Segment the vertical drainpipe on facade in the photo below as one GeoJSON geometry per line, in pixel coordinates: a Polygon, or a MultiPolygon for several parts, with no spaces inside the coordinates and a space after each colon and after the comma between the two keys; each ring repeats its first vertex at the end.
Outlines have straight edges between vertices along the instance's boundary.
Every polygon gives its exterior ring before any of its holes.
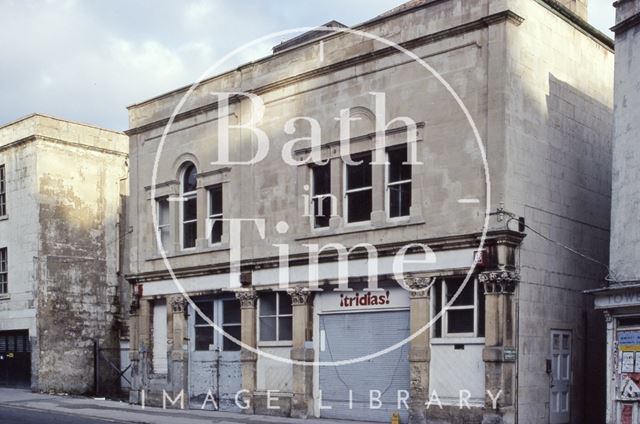
{"type": "Polygon", "coordinates": [[[216,394],[217,398],[216,400],[218,404],[218,408],[220,408],[221,401],[220,396],[220,375],[221,371],[220,364],[220,353],[221,351],[219,347],[216,347],[215,352],[216,350],[216,394]]]}
{"type": "MultiPolygon", "coordinates": [[[[519,368],[520,362],[519,327],[520,319],[519,312],[520,292],[522,283],[522,279],[516,288],[515,301],[515,317],[516,315],[514,334],[514,342],[517,354],[516,357],[515,372],[514,381],[515,385],[514,396],[514,423],[518,424],[519,418],[518,400],[519,392],[519,368]]],[[[517,264],[516,268],[520,273],[520,265],[521,243],[517,247],[517,264]]]]}
{"type": "MultiPolygon", "coordinates": [[[[122,272],[122,267],[123,263],[121,255],[121,243],[124,244],[124,240],[126,236],[126,228],[124,233],[121,239],[121,233],[120,235],[122,224],[121,219],[124,218],[121,214],[126,213],[123,203],[122,182],[129,179],[128,170],[128,160],[125,160],[125,176],[119,179],[118,186],[118,199],[120,203],[118,206],[118,212],[116,216],[115,230],[116,240],[116,251],[117,269],[117,273],[119,276],[122,272]]],[[[118,280],[118,289],[120,283],[118,280]]]]}
{"type": "Polygon", "coordinates": [[[583,312],[583,323],[584,329],[583,327],[584,337],[584,344],[585,348],[583,350],[583,388],[582,386],[583,394],[582,392],[583,400],[583,405],[586,401],[588,394],[588,388],[586,383],[586,379],[588,374],[588,369],[587,360],[588,356],[586,347],[588,344],[587,336],[588,338],[588,313],[585,309],[583,312]]]}

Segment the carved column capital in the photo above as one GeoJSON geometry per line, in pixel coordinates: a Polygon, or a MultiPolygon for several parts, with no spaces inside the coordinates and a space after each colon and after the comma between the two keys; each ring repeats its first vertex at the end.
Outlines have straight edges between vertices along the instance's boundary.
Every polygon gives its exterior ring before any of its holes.
{"type": "Polygon", "coordinates": [[[174,314],[183,314],[186,312],[188,303],[186,299],[182,296],[175,296],[170,299],[170,303],[172,310],[174,314]]]}
{"type": "Polygon", "coordinates": [[[484,284],[485,294],[513,294],[516,286],[520,280],[520,276],[516,271],[498,270],[488,271],[479,274],[479,282],[484,284]]]}
{"type": "Polygon", "coordinates": [[[139,308],[140,308],[140,302],[139,298],[135,297],[130,301],[129,308],[129,315],[132,316],[137,316],[139,308]]]}
{"type": "Polygon", "coordinates": [[[611,311],[605,310],[604,309],[603,313],[606,323],[611,323],[613,320],[613,318],[610,312],[611,311]]]}
{"type": "Polygon", "coordinates": [[[313,293],[309,289],[301,287],[295,287],[286,291],[292,299],[292,305],[295,306],[307,305],[312,298],[313,293]]]}
{"type": "Polygon", "coordinates": [[[239,290],[235,292],[235,297],[239,300],[242,309],[255,309],[256,307],[257,294],[255,290],[251,289],[245,289],[243,290],[239,290]]]}
{"type": "Polygon", "coordinates": [[[410,292],[410,296],[415,298],[422,297],[429,297],[430,289],[434,285],[436,281],[436,277],[418,277],[410,276],[405,279],[405,285],[409,288],[410,292]]]}

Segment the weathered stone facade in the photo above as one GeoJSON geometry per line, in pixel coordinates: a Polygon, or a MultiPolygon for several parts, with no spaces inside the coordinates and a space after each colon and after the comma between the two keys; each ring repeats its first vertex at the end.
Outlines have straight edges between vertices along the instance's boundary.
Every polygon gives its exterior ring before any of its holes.
{"type": "MultiPolygon", "coordinates": [[[[91,393],[94,389],[94,341],[98,340],[103,347],[119,348],[120,318],[118,263],[122,201],[127,189],[127,156],[128,148],[124,134],[39,115],[34,115],[0,127],[0,165],[5,165],[7,215],[0,217],[0,247],[8,250],[8,293],[0,295],[0,332],[10,330],[27,330],[31,344],[31,389],[38,391],[69,393],[91,393]]],[[[102,381],[103,384],[120,384],[116,381],[102,381]]]]}
{"type": "Polygon", "coordinates": [[[601,382],[606,383],[606,424],[634,422],[640,419],[640,389],[638,385],[640,359],[635,353],[638,343],[635,338],[640,335],[640,235],[640,225],[637,218],[638,203],[640,199],[640,188],[637,181],[640,176],[638,137],[640,130],[640,5],[640,0],[621,0],[614,3],[616,8],[615,43],[616,52],[615,71],[615,117],[613,151],[611,233],[609,274],[604,288],[593,290],[596,308],[602,311],[606,320],[607,354],[605,372],[601,382]]]}
{"type": "MultiPolygon", "coordinates": [[[[223,291],[238,291],[243,348],[239,353],[241,399],[250,401],[244,412],[298,416],[331,416],[323,407],[322,392],[336,387],[323,367],[306,367],[305,362],[321,361],[327,355],[323,339],[339,321],[339,282],[334,273],[335,255],[324,258],[318,291],[307,292],[308,244],[340,243],[348,248],[369,242],[387,262],[379,267],[380,287],[392,300],[380,310],[409,334],[428,325],[436,309],[438,288],[421,289],[434,280],[442,288],[444,281],[465,277],[481,239],[487,198],[482,157],[467,118],[448,90],[422,67],[385,44],[339,32],[309,41],[200,83],[176,112],[187,89],[180,89],[130,107],[131,193],[127,225],[132,228],[128,251],[128,278],[139,295],[139,307],[131,322],[135,384],[132,402],[143,396],[161,403],[163,387],[173,398],[182,390],[192,393],[200,370],[153,372],[152,362],[209,350],[212,364],[220,355],[218,343],[196,348],[192,336],[167,342],[175,350],[152,353],[155,333],[172,335],[171,320],[152,319],[153,311],[163,312],[164,300],[181,292],[166,269],[168,263],[191,299],[218,302],[223,291]],[[411,166],[411,206],[403,219],[390,219],[384,166],[371,167],[371,218],[358,226],[348,223],[344,164],[338,148],[340,129],[335,119],[343,109],[354,119],[349,139],[353,154],[375,150],[375,92],[388,92],[385,120],[404,115],[417,122],[417,157],[426,166],[411,166]],[[217,164],[219,105],[210,93],[232,91],[259,94],[267,107],[259,126],[271,139],[266,158],[251,166],[217,164]],[[286,122],[297,115],[317,118],[323,131],[322,159],[330,159],[331,180],[328,189],[337,204],[337,213],[323,230],[314,229],[304,214],[312,181],[308,165],[284,166],[281,156],[284,144],[303,133],[285,133],[286,122]],[[210,243],[207,222],[212,187],[222,187],[222,216],[229,219],[266,217],[264,235],[249,225],[242,228],[241,270],[231,269],[229,227],[225,228],[220,242],[210,243]],[[422,241],[433,250],[438,263],[412,268],[411,295],[392,287],[390,260],[405,244],[422,241]],[[285,343],[265,343],[262,337],[260,304],[275,293],[291,305],[292,333],[285,343]],[[197,200],[195,244],[184,249],[184,198],[197,200]],[[289,245],[288,273],[292,275],[289,291],[282,289],[277,245],[289,245]],[[153,222],[151,210],[167,198],[167,221],[153,222]],[[185,192],[185,172],[197,168],[196,187],[185,192]],[[165,260],[159,252],[155,232],[164,236],[165,260]],[[165,139],[163,134],[172,114],[174,118],[165,139]],[[278,356],[294,361],[283,363],[273,359],[278,356]],[[274,357],[255,354],[256,347],[274,357]],[[174,351],[182,344],[182,355],[174,351]]],[[[550,422],[550,389],[547,361],[551,354],[551,331],[561,330],[571,334],[573,382],[570,390],[570,422],[601,422],[597,407],[586,414],[586,405],[602,405],[602,392],[581,390],[596,383],[598,361],[596,327],[596,318],[581,290],[596,287],[604,271],[526,229],[517,232],[517,216],[545,236],[607,261],[609,171],[612,111],[613,54],[611,41],[558,2],[541,0],[487,1],[486,0],[419,1],[354,28],[401,44],[426,61],[451,85],[472,117],[486,149],[491,185],[490,211],[505,210],[490,217],[485,256],[469,281],[483,291],[475,296],[474,327],[462,337],[447,337],[428,329],[412,339],[399,361],[407,381],[391,382],[410,394],[405,416],[412,422],[550,422]],[[473,392],[468,410],[458,408],[458,390],[468,387],[473,392]],[[435,388],[443,398],[443,408],[425,408],[435,388]],[[485,390],[501,394],[496,405],[485,390]]],[[[251,159],[258,149],[254,131],[243,129],[231,134],[230,155],[235,161],[251,159]]],[[[246,97],[233,96],[227,112],[231,125],[251,122],[251,103],[246,97]]],[[[350,284],[360,293],[367,282],[366,255],[354,253],[350,284]]],[[[386,135],[389,147],[405,144],[408,128],[397,124],[386,135]]],[[[195,338],[198,315],[190,304],[188,323],[195,338]]],[[[298,160],[312,150],[302,142],[292,150],[298,160]]],[[[341,339],[335,331],[326,344],[341,339]]]]}

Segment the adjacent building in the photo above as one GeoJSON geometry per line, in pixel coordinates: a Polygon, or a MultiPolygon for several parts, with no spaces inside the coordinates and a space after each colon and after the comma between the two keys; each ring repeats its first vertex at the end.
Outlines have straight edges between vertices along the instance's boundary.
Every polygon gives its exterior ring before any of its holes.
{"type": "Polygon", "coordinates": [[[354,34],[332,21],[333,32],[311,31],[277,46],[273,55],[129,107],[130,195],[127,211],[127,278],[131,284],[130,334],[133,402],[292,416],[388,421],[397,410],[403,422],[492,423],[601,423],[604,415],[601,365],[603,348],[602,323],[582,291],[596,288],[607,272],[560,246],[573,245],[602,262],[608,261],[611,144],[614,58],[612,41],[586,23],[586,2],[579,0],[421,0],[408,3],[352,29],[399,44],[417,57],[362,33],[354,34]],[[406,267],[402,287],[394,276],[394,257],[401,252],[414,262],[406,267]],[[348,278],[340,279],[340,245],[348,251],[348,278]],[[321,129],[320,146],[299,138],[321,129]],[[443,79],[423,67],[415,57],[425,60],[443,79]],[[254,108],[256,98],[243,93],[259,96],[265,109],[254,108]],[[230,219],[247,220],[234,227],[230,219]],[[427,255],[416,243],[429,246],[427,255]],[[315,153],[322,162],[308,160],[315,153]],[[252,165],[240,163],[258,157],[252,165]]]}
{"type": "Polygon", "coordinates": [[[65,393],[92,393],[95,387],[94,348],[96,343],[113,348],[119,348],[119,287],[118,272],[119,232],[122,201],[126,190],[128,143],[124,134],[91,126],[35,114],[0,127],[0,386],[30,387],[34,391],[65,393]]]}
{"type": "Polygon", "coordinates": [[[615,69],[615,117],[613,151],[613,182],[610,255],[610,271],[606,287],[594,291],[596,308],[603,311],[607,324],[607,343],[606,380],[607,394],[607,423],[634,423],[640,420],[640,235],[640,225],[637,214],[640,200],[640,187],[638,183],[640,172],[638,137],[640,133],[640,0],[622,0],[614,3],[616,8],[615,43],[616,54],[615,69]]]}

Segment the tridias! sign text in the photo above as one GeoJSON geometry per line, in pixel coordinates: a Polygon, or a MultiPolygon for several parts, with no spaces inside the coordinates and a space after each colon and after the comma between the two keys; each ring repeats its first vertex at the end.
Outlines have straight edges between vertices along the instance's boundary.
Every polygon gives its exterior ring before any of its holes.
{"type": "Polygon", "coordinates": [[[358,306],[366,306],[389,305],[391,302],[390,295],[390,291],[386,290],[385,294],[375,294],[375,292],[368,292],[362,295],[357,292],[352,296],[345,296],[344,294],[340,294],[340,308],[346,308],[358,306]]]}

